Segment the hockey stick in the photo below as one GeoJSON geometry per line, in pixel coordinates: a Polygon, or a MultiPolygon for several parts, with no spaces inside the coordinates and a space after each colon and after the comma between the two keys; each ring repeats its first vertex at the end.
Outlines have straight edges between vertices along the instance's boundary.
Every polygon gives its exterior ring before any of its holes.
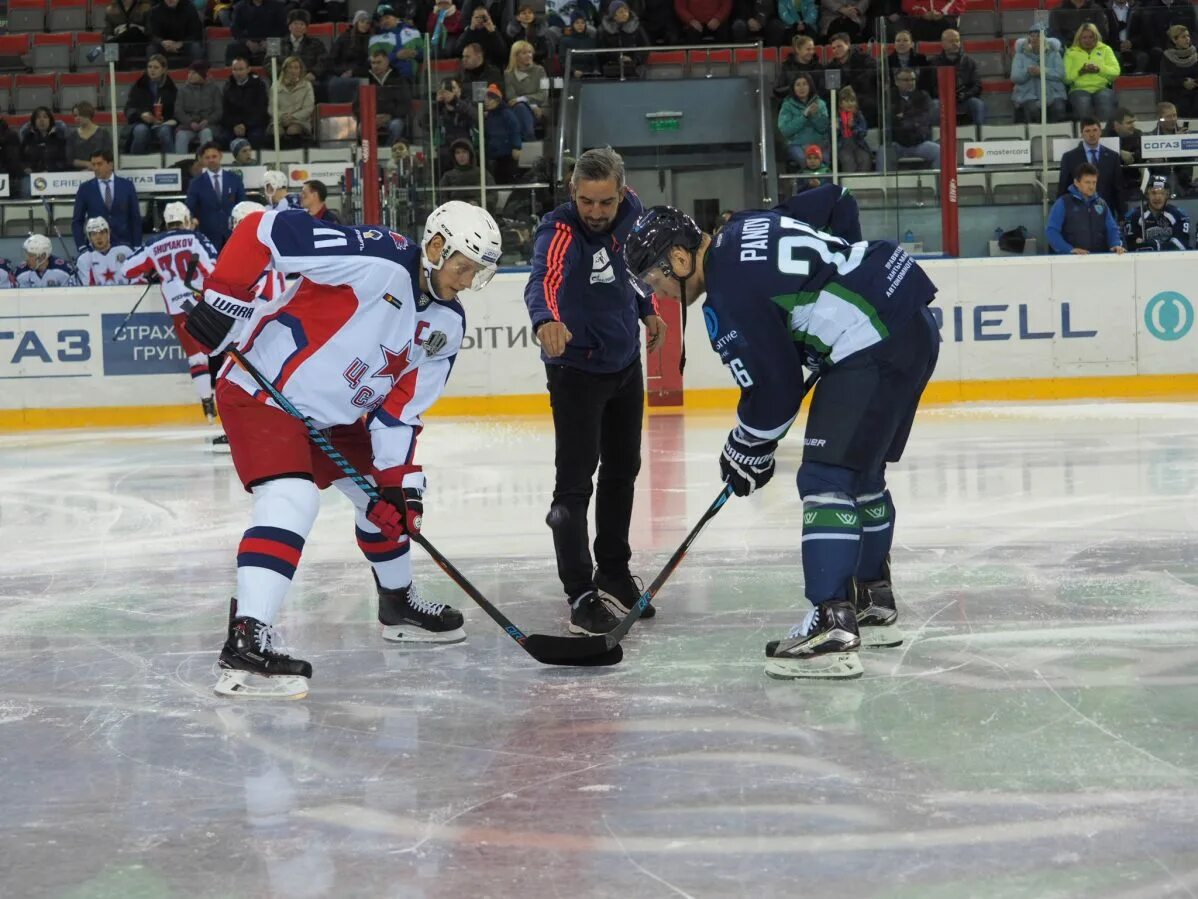
{"type": "MultiPolygon", "coordinates": [[[[726,483],[722,490],[695,525],[655,579],[617,626],[604,637],[609,647],[615,647],[628,632],[642,614],[645,608],[656,595],[681,562],[698,536],[708,523],[719,511],[733,494],[731,485],[726,483]]],[[[804,382],[804,396],[812,390],[821,373],[816,370],[804,382]]]]}
{"type": "Polygon", "coordinates": [[[147,295],[150,290],[157,282],[153,281],[148,281],[145,289],[137,301],[114,331],[110,342],[115,342],[128,323],[131,318],[147,295]]]}
{"type": "Polygon", "coordinates": [[[43,196],[42,201],[44,209],[46,212],[48,225],[52,228],[54,233],[58,238],[64,250],[65,256],[73,265],[77,263],[77,256],[72,254],[53,217],[51,205],[48,198],[43,196]]]}
{"type": "MultiPolygon", "coordinates": [[[[464,575],[421,534],[409,534],[410,539],[422,547],[440,568],[516,642],[537,661],[546,664],[577,666],[605,666],[617,664],[624,657],[620,646],[609,647],[603,637],[559,637],[536,634],[525,634],[484,597],[464,575]]],[[[229,348],[228,352],[286,413],[303,422],[314,445],[320,450],[373,501],[381,499],[378,489],[352,466],[321,431],[305,416],[235,348],[229,348]]]]}

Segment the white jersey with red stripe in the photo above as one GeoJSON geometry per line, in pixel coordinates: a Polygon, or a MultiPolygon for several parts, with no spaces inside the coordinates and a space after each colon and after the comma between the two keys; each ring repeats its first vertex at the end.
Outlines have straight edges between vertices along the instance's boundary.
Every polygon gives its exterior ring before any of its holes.
{"type": "Polygon", "coordinates": [[[5,260],[0,258],[0,289],[13,289],[17,287],[12,264],[5,260]]]}
{"type": "Polygon", "coordinates": [[[108,251],[102,252],[92,248],[80,253],[76,261],[77,276],[81,286],[111,286],[128,284],[129,280],[124,271],[124,263],[135,254],[129,246],[120,245],[110,247],[108,251]]]}
{"type": "Polygon", "coordinates": [[[15,283],[18,288],[70,287],[78,284],[74,268],[65,260],[57,257],[51,257],[47,262],[45,269],[40,271],[25,264],[20,266],[14,274],[15,283]]]}
{"type": "MultiPolygon", "coordinates": [[[[212,282],[248,292],[264,267],[299,278],[280,299],[257,307],[240,345],[247,359],[303,414],[321,427],[353,423],[366,414],[377,470],[411,466],[423,414],[441,396],[464,336],[465,314],[459,301],[440,302],[420,290],[421,248],[400,234],[379,228],[329,225],[301,211],[251,213],[234,231],[211,276],[212,282]]],[[[263,402],[274,403],[249,374],[230,360],[221,375],[263,402]]],[[[403,477],[406,485],[422,487],[423,476],[414,472],[403,477]]]]}
{"type": "Polygon", "coordinates": [[[212,271],[217,253],[208,238],[199,233],[183,229],[171,229],[149,239],[124,265],[123,273],[130,281],[143,280],[151,271],[156,272],[161,280],[160,288],[168,314],[175,315],[184,312],[184,302],[194,299],[194,295],[185,282],[188,267],[193,256],[197,257],[197,266],[191,284],[198,289],[202,288],[205,277],[212,271]]]}

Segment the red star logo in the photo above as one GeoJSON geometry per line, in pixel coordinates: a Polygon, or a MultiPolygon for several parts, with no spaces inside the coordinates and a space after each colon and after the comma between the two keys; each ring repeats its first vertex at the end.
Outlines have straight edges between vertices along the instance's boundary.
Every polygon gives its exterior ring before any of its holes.
{"type": "Polygon", "coordinates": [[[109,282],[113,282],[114,280],[115,272],[110,270],[106,270],[103,275],[104,281],[109,282]]]}
{"type": "Polygon", "coordinates": [[[410,343],[397,353],[384,345],[380,345],[384,358],[384,364],[372,374],[372,377],[385,377],[390,379],[392,388],[394,388],[402,376],[409,362],[410,348],[410,343]]]}

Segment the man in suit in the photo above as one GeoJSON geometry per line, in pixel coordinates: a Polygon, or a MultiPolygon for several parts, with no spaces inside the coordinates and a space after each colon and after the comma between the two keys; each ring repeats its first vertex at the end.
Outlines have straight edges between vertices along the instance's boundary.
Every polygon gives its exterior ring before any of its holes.
{"type": "Polygon", "coordinates": [[[230,235],[230,218],[234,206],[245,200],[245,189],[240,175],[232,171],[225,172],[221,167],[222,152],[217,142],[208,142],[201,150],[202,172],[193,178],[187,192],[187,205],[193,216],[199,220],[199,231],[211,240],[219,250],[230,235]]]}
{"type": "Polygon", "coordinates": [[[138,248],[142,242],[142,218],[138,196],[132,180],[114,175],[113,157],[110,150],[104,149],[91,154],[90,162],[95,178],[80,185],[76,195],[72,224],[74,238],[80,251],[88,249],[88,239],[84,225],[90,218],[101,217],[108,222],[112,244],[138,248]]]}
{"type": "Polygon", "coordinates": [[[1120,154],[1100,144],[1102,125],[1094,118],[1084,118],[1081,123],[1082,141],[1077,147],[1065,153],[1061,158],[1060,175],[1057,197],[1063,197],[1074,183],[1078,166],[1088,162],[1098,170],[1097,194],[1109,205],[1118,221],[1125,215],[1126,206],[1123,188],[1123,179],[1120,154]]]}

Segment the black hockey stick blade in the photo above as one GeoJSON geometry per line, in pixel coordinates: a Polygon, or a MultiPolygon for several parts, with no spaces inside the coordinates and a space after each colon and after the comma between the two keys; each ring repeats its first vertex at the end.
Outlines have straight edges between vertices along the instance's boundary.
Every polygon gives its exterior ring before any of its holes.
{"type": "Polygon", "coordinates": [[[526,636],[523,646],[537,661],[544,664],[583,667],[602,667],[618,664],[623,658],[623,648],[618,644],[611,648],[607,648],[605,638],[601,636],[561,638],[537,634],[531,634],[526,636]]]}

